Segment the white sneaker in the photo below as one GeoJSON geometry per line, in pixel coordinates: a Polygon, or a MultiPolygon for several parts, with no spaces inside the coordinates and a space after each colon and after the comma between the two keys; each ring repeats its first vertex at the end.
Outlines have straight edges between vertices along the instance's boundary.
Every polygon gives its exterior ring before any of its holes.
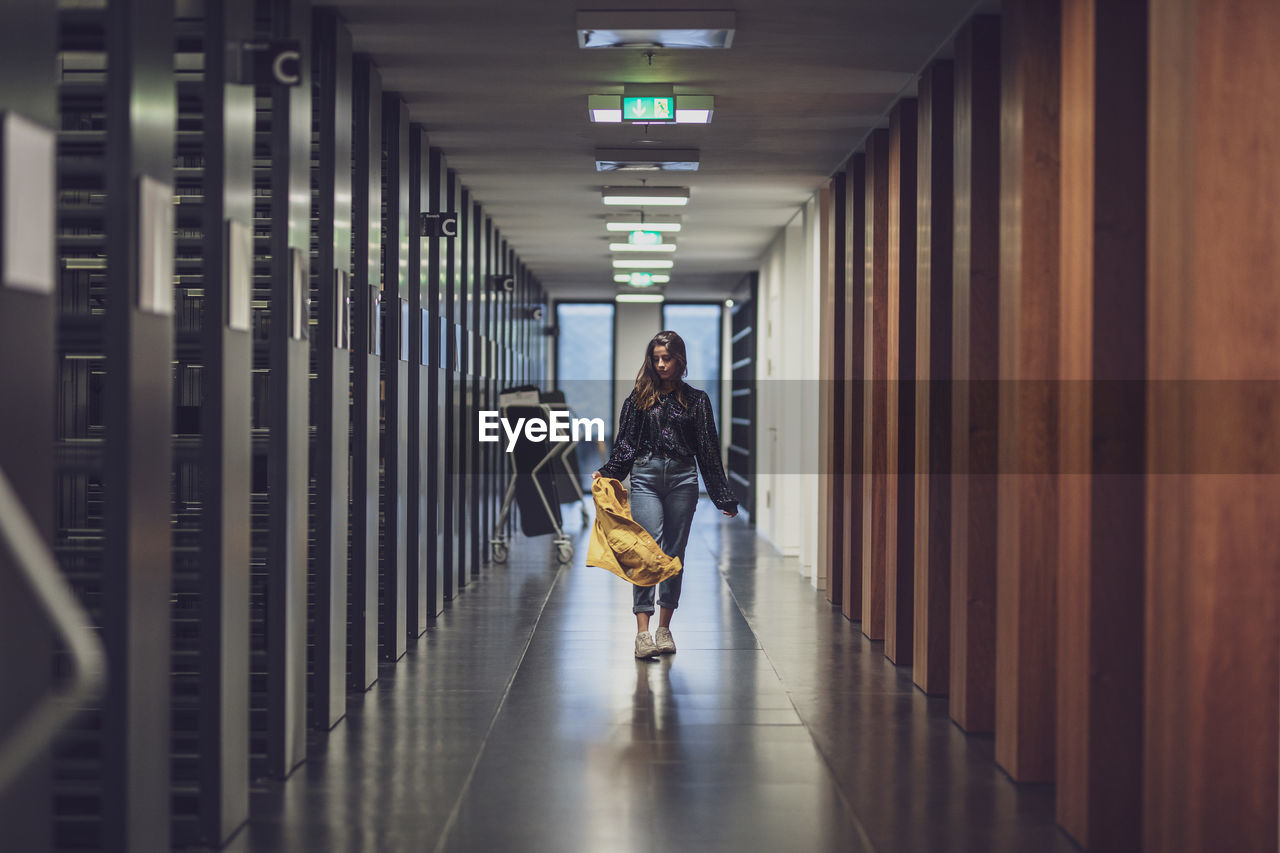
{"type": "Polygon", "coordinates": [[[655,639],[656,650],[660,654],[671,654],[676,652],[676,647],[670,629],[663,627],[659,627],[656,632],[655,639]]]}
{"type": "Polygon", "coordinates": [[[659,650],[655,644],[652,636],[648,631],[637,633],[635,643],[635,657],[639,659],[649,658],[657,655],[659,650]]]}

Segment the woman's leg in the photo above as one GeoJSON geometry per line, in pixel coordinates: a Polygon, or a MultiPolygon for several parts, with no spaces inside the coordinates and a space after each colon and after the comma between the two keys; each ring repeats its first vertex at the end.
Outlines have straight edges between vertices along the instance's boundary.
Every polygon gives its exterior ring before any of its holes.
{"type": "MultiPolygon", "coordinates": [[[[664,552],[673,557],[680,557],[683,566],[686,547],[698,498],[697,471],[693,463],[689,463],[688,468],[672,471],[669,479],[670,489],[663,498],[664,536],[658,540],[664,552]]],[[[679,602],[684,572],[683,567],[681,572],[659,585],[657,603],[660,608],[659,623],[660,627],[668,627],[679,602]]]]}
{"type": "MultiPolygon", "coordinates": [[[[661,542],[664,526],[664,510],[662,498],[656,489],[649,468],[650,462],[635,464],[631,474],[631,488],[629,499],[632,518],[654,537],[655,541],[661,542]]],[[[648,631],[650,615],[654,612],[655,588],[649,587],[633,586],[633,611],[637,619],[637,632],[648,631]]]]}

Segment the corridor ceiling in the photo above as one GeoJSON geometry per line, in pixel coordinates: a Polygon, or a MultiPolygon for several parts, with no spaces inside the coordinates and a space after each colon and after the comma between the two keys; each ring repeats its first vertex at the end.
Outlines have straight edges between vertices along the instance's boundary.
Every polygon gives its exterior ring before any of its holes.
{"type": "Polygon", "coordinates": [[[751,270],[784,224],[874,127],[887,125],[886,110],[975,8],[974,0],[663,0],[649,6],[635,0],[365,0],[333,3],[350,27],[356,50],[371,55],[381,72],[384,90],[401,92],[413,121],[423,123],[429,137],[551,295],[558,298],[610,298],[616,290],[603,222],[606,213],[625,212],[602,205],[601,186],[650,184],[690,186],[691,200],[686,208],[653,211],[684,216],[667,299],[721,299],[751,270]],[[580,50],[575,19],[579,10],[734,9],[738,25],[730,50],[656,50],[651,63],[640,48],[580,50]],[[709,125],[643,126],[591,124],[587,113],[588,94],[619,94],[628,83],[672,83],[677,93],[714,95],[715,115],[709,125]],[[594,149],[644,147],[699,148],[702,166],[694,173],[596,173],[594,149]]]}

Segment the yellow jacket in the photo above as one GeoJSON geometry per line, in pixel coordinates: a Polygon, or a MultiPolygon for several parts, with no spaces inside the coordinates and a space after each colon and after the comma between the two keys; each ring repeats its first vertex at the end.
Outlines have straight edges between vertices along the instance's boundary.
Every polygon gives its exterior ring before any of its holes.
{"type": "Polygon", "coordinates": [[[680,572],[682,568],[680,559],[666,555],[647,531],[631,517],[627,493],[617,479],[601,477],[594,480],[592,490],[596,508],[596,516],[585,565],[603,568],[638,586],[654,586],[680,572]]]}

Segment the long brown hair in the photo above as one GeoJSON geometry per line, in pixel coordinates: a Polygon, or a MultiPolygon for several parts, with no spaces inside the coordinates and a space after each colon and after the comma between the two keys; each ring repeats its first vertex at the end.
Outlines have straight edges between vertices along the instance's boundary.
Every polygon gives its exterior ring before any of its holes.
{"type": "Polygon", "coordinates": [[[687,374],[687,361],[685,343],[675,331],[665,330],[656,334],[647,345],[644,362],[637,375],[634,393],[635,404],[639,410],[646,411],[658,403],[661,380],[653,364],[653,351],[659,345],[666,347],[668,354],[676,360],[675,389],[676,397],[681,406],[685,405],[683,377],[687,374]]]}

